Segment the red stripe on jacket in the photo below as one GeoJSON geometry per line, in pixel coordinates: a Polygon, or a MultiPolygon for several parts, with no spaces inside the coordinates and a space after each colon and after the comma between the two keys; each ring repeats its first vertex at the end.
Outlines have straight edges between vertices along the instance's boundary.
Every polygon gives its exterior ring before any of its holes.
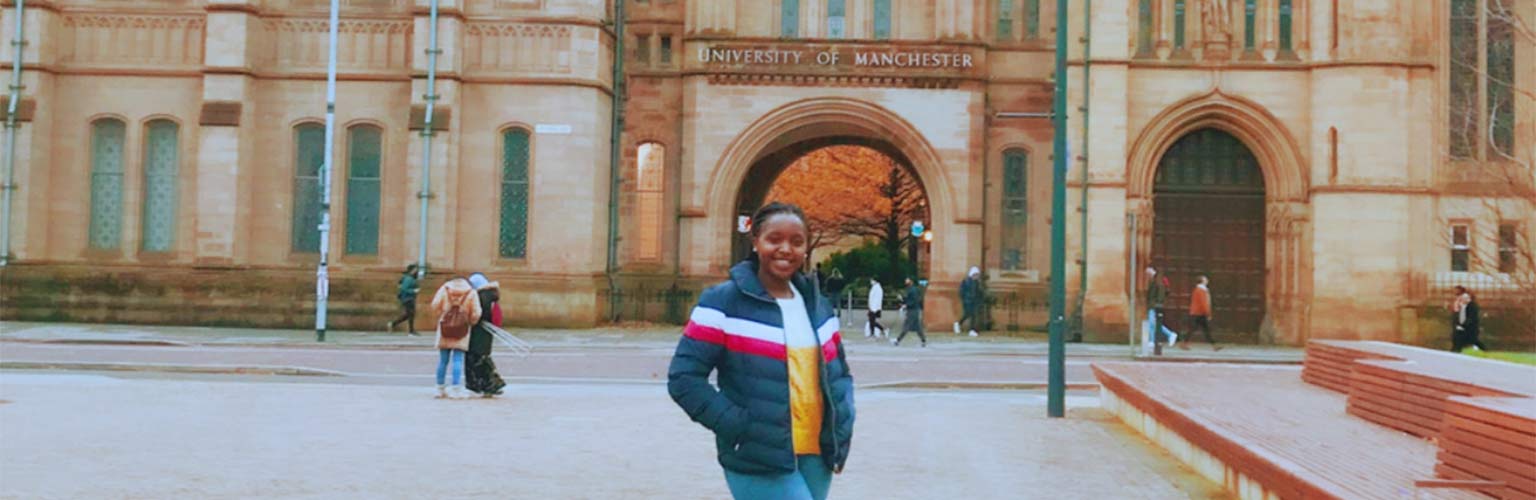
{"type": "MultiPolygon", "coordinates": [[[[761,356],[783,361],[787,359],[787,353],[784,345],[753,338],[731,334],[721,329],[702,325],[691,321],[684,328],[684,335],[695,340],[723,346],[730,351],[761,356]]],[[[822,353],[824,360],[829,362],[837,358],[840,339],[840,332],[834,332],[831,338],[822,344],[822,353]]]]}

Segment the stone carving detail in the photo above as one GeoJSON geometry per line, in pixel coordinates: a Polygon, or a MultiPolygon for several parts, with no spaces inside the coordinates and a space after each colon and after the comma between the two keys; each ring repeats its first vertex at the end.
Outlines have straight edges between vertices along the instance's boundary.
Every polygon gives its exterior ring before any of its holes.
{"type": "Polygon", "coordinates": [[[541,11],[544,7],[544,0],[466,0],[465,5],[466,11],[471,14],[480,15],[503,15],[509,11],[541,11]]]}
{"type": "Polygon", "coordinates": [[[464,59],[466,72],[570,74],[574,71],[576,54],[573,49],[573,38],[574,30],[571,26],[485,22],[468,24],[465,29],[464,59]]]}
{"type": "Polygon", "coordinates": [[[1204,39],[1209,41],[1222,42],[1230,40],[1232,23],[1228,6],[1228,0],[1202,0],[1200,8],[1204,27],[1204,39]]]}
{"type": "Polygon", "coordinates": [[[89,13],[71,13],[62,16],[62,33],[59,39],[59,59],[62,64],[98,67],[124,66],[181,69],[199,69],[202,63],[205,22],[201,16],[104,14],[89,13]]]}
{"type": "MultiPolygon", "coordinates": [[[[379,20],[343,19],[338,26],[338,70],[353,72],[406,72],[409,68],[410,45],[413,26],[410,20],[379,20]]],[[[326,67],[329,25],[326,19],[294,18],[263,19],[264,42],[256,61],[257,65],[282,71],[324,71],[326,67]]]]}
{"type": "MultiPolygon", "coordinates": [[[[342,12],[361,14],[394,13],[409,12],[410,4],[404,0],[340,0],[342,12]]],[[[329,0],[272,0],[267,2],[265,6],[267,10],[274,12],[292,13],[296,12],[311,13],[329,13],[329,0]]]]}

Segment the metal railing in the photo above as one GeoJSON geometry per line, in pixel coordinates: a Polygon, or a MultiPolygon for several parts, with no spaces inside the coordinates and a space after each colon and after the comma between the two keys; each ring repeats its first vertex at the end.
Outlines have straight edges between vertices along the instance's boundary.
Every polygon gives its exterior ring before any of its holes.
{"type": "Polygon", "coordinates": [[[674,287],[663,288],[638,287],[614,289],[609,295],[614,319],[619,322],[637,321],[681,325],[687,322],[691,308],[697,297],[697,291],[674,287]]]}

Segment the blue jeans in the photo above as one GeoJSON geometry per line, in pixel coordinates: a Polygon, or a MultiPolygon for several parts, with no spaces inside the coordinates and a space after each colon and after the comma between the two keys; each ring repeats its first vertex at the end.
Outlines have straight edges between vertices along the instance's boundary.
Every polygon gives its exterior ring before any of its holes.
{"type": "Polygon", "coordinates": [[[465,352],[451,349],[439,349],[440,357],[436,372],[436,381],[439,386],[444,385],[445,379],[445,370],[450,362],[450,357],[453,366],[452,379],[453,385],[457,386],[461,384],[464,368],[464,360],[465,352]]]}
{"type": "Polygon", "coordinates": [[[797,470],[791,473],[773,476],[745,474],[725,470],[726,481],[734,499],[739,500],[826,500],[830,489],[833,474],[819,455],[798,455],[797,460],[797,470]]]}

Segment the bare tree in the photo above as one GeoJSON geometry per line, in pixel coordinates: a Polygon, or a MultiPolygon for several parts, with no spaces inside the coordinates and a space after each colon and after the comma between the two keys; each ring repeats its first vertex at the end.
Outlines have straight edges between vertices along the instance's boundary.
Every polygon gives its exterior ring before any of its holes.
{"type": "Polygon", "coordinates": [[[1491,313],[1505,316],[1497,323],[1506,329],[1496,333],[1502,337],[1518,339],[1520,344],[1536,344],[1536,257],[1531,236],[1536,220],[1536,148],[1525,152],[1515,138],[1520,126],[1531,127],[1529,112],[1522,117],[1518,110],[1536,109],[1536,82],[1522,81],[1517,72],[1516,54],[1529,54],[1536,46],[1536,32],[1513,0],[1457,3],[1481,10],[1452,11],[1449,110],[1450,145],[1446,153],[1442,183],[1451,194],[1459,194],[1475,203],[1454,204],[1440,226],[1449,228],[1441,239],[1451,258],[1453,270],[1467,272],[1431,281],[1431,289],[1441,293],[1458,284],[1474,290],[1491,313]]]}

